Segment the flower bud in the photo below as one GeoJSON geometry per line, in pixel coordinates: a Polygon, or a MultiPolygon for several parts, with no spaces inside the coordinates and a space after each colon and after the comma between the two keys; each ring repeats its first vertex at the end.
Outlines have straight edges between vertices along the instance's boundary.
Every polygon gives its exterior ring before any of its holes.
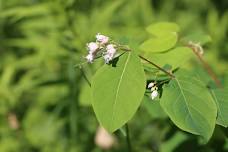
{"type": "Polygon", "coordinates": [[[87,48],[88,48],[90,54],[92,54],[96,52],[96,51],[99,47],[99,45],[98,44],[94,42],[91,42],[87,44],[87,48]]]}
{"type": "Polygon", "coordinates": [[[109,40],[109,37],[105,36],[106,35],[101,35],[99,32],[96,36],[97,41],[101,43],[102,44],[107,44],[109,40]]]}
{"type": "Polygon", "coordinates": [[[158,92],[159,91],[156,90],[152,91],[151,96],[152,100],[153,100],[158,96],[158,92]]]}
{"type": "Polygon", "coordinates": [[[94,55],[90,53],[85,57],[87,60],[87,62],[92,63],[94,59],[94,55]]]}

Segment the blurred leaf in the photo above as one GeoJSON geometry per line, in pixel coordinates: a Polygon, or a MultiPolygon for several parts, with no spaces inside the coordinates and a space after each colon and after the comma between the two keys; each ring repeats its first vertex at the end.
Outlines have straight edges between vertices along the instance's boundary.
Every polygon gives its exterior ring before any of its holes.
{"type": "Polygon", "coordinates": [[[149,53],[149,52],[153,53],[162,52],[166,51],[174,47],[177,41],[177,34],[175,33],[168,33],[166,34],[165,34],[159,37],[155,38],[151,38],[142,43],[140,47],[141,50],[149,53]]]}
{"type": "Polygon", "coordinates": [[[82,106],[91,106],[92,100],[92,91],[90,86],[86,83],[84,83],[81,88],[80,91],[79,97],[79,101],[82,106]]]}
{"type": "Polygon", "coordinates": [[[181,66],[191,58],[194,57],[194,54],[193,54],[191,49],[187,47],[177,47],[167,52],[156,54],[152,54],[148,52],[144,54],[148,59],[152,61],[158,65],[162,67],[168,64],[171,65],[172,69],[175,69],[181,66]]]}
{"type": "Polygon", "coordinates": [[[178,25],[174,23],[168,22],[159,22],[155,24],[153,24],[151,25],[146,28],[146,31],[154,35],[155,36],[159,37],[164,35],[168,33],[173,33],[171,32],[175,33],[180,31],[180,29],[178,25]]]}
{"type": "Polygon", "coordinates": [[[208,35],[201,33],[196,33],[189,35],[182,38],[180,41],[186,44],[188,44],[190,42],[196,43],[197,44],[204,45],[212,41],[211,37],[208,35]]]}
{"type": "Polygon", "coordinates": [[[173,152],[175,149],[176,147],[177,149],[178,145],[185,141],[187,139],[187,135],[182,132],[177,132],[171,139],[161,144],[161,152],[173,152]]]}
{"type": "Polygon", "coordinates": [[[148,96],[144,96],[143,101],[143,105],[148,112],[152,118],[157,119],[162,119],[167,118],[167,115],[166,114],[161,107],[160,102],[159,100],[153,100],[149,97],[148,96]]]}

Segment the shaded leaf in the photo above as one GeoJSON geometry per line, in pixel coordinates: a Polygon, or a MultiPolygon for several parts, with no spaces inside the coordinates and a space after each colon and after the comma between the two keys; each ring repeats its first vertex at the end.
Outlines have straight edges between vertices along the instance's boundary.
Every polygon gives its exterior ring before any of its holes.
{"type": "Polygon", "coordinates": [[[215,122],[217,114],[217,109],[215,104],[210,94],[203,83],[199,80],[195,78],[192,74],[186,71],[179,71],[177,74],[175,79],[171,80],[169,84],[165,85],[163,95],[161,99],[161,105],[165,111],[176,125],[183,130],[203,137],[205,141],[208,141],[212,134],[215,126],[215,122]]]}
{"type": "Polygon", "coordinates": [[[210,90],[213,98],[217,106],[218,112],[217,120],[217,124],[221,125],[225,127],[227,127],[228,125],[228,90],[227,88],[225,89],[212,89],[210,90]]]}

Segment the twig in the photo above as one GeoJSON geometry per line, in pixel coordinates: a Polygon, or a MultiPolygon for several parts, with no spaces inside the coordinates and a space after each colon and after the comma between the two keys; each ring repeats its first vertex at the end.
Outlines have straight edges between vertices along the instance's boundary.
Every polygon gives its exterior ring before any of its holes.
{"type": "Polygon", "coordinates": [[[154,66],[168,75],[172,78],[175,78],[175,76],[169,72],[159,66],[151,61],[140,55],[139,56],[140,58],[149,63],[153,65],[154,66]]]}
{"type": "MultiPolygon", "coordinates": [[[[154,66],[168,75],[172,78],[175,78],[175,76],[161,67],[151,61],[140,55],[139,56],[140,58],[149,63],[153,65],[154,66]]],[[[119,48],[122,50],[127,51],[131,51],[131,49],[125,46],[121,45],[119,45],[119,48]]]]}
{"type": "Polygon", "coordinates": [[[126,140],[128,148],[128,152],[132,152],[132,147],[130,137],[129,131],[129,127],[127,123],[126,123],[125,127],[126,133],[126,140]]]}
{"type": "Polygon", "coordinates": [[[199,53],[195,47],[190,45],[186,45],[190,48],[191,48],[194,53],[198,58],[199,60],[202,64],[204,68],[212,79],[213,79],[217,87],[222,88],[221,82],[220,81],[217,77],[215,73],[214,73],[212,69],[207,62],[203,59],[201,54],[199,54],[199,53]]]}
{"type": "Polygon", "coordinates": [[[87,76],[86,75],[84,70],[82,69],[84,68],[80,68],[80,70],[84,79],[85,79],[89,86],[91,87],[91,84],[87,76]]]}

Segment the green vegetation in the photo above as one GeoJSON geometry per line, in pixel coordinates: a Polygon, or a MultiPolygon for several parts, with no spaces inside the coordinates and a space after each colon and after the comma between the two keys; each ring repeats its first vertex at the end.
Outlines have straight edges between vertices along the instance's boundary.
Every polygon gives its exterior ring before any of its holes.
{"type": "MultiPolygon", "coordinates": [[[[105,151],[122,152],[129,151],[129,145],[135,152],[147,152],[151,151],[172,152],[192,151],[201,152],[224,152],[228,151],[227,111],[227,90],[215,88],[215,85],[190,48],[185,45],[190,41],[201,44],[204,49],[203,59],[208,63],[217,76],[222,86],[228,86],[228,0],[114,0],[0,0],[0,152],[98,152],[105,151]],[[147,86],[142,71],[136,71],[131,66],[121,67],[118,72],[108,68],[100,58],[93,64],[87,64],[84,57],[88,54],[85,44],[95,39],[94,35],[98,32],[109,36],[119,43],[129,45],[135,53],[125,53],[116,64],[132,62],[136,67],[140,64],[136,55],[141,49],[144,56],[169,71],[178,67],[183,66],[198,75],[197,79],[190,80],[177,71],[177,78],[170,83],[164,85],[163,100],[151,100],[148,96],[144,96],[143,101],[138,109],[140,99],[143,94],[139,89],[147,86]],[[122,82],[116,87],[122,90],[126,90],[124,94],[112,88],[95,89],[104,84],[107,75],[101,74],[108,71],[114,78],[124,74],[125,70],[135,76],[129,79],[137,84],[122,82]],[[113,135],[114,143],[111,148],[102,147],[97,141],[96,134],[99,127],[99,122],[110,131],[116,131],[113,135]],[[97,103],[104,98],[106,94],[118,95],[115,101],[117,108],[128,104],[133,110],[127,112],[116,109],[106,103],[101,106],[97,103]],[[192,110],[188,111],[199,123],[193,122],[191,118],[186,124],[183,116],[175,117],[175,113],[184,112],[177,110],[184,107],[188,109],[188,102],[194,102],[193,108],[201,112],[192,114],[192,110]],[[201,88],[203,82],[210,86],[210,95],[201,88]],[[90,83],[94,74],[98,69],[92,89],[88,84],[85,75],[90,83]],[[179,95],[183,100],[174,107],[172,104],[179,95]],[[108,117],[111,112],[116,123],[111,125],[108,117]],[[207,106],[203,105],[203,97],[213,104],[207,106]],[[198,98],[198,94],[202,102],[198,103],[189,98],[198,98]],[[129,120],[128,125],[117,130],[125,121],[129,120]],[[207,125],[207,122],[220,124],[215,126],[207,125]],[[106,108],[107,113],[101,113],[100,109],[106,108]],[[127,92],[128,87],[136,89],[131,92],[127,92]],[[204,137],[208,142],[202,141],[200,136],[204,137]],[[96,100],[92,99],[95,92],[96,100]],[[218,110],[216,120],[216,105],[218,110]],[[130,56],[129,60],[125,59],[130,56]],[[193,91],[189,93],[189,89],[193,91]],[[193,133],[188,133],[183,130],[193,133]]],[[[155,74],[158,70],[148,64],[143,64],[147,80],[156,80],[162,81],[167,79],[167,75],[159,71],[159,77],[155,74]]],[[[115,86],[117,80],[110,82],[115,86]]],[[[129,78],[123,76],[124,80],[129,78]]]]}

